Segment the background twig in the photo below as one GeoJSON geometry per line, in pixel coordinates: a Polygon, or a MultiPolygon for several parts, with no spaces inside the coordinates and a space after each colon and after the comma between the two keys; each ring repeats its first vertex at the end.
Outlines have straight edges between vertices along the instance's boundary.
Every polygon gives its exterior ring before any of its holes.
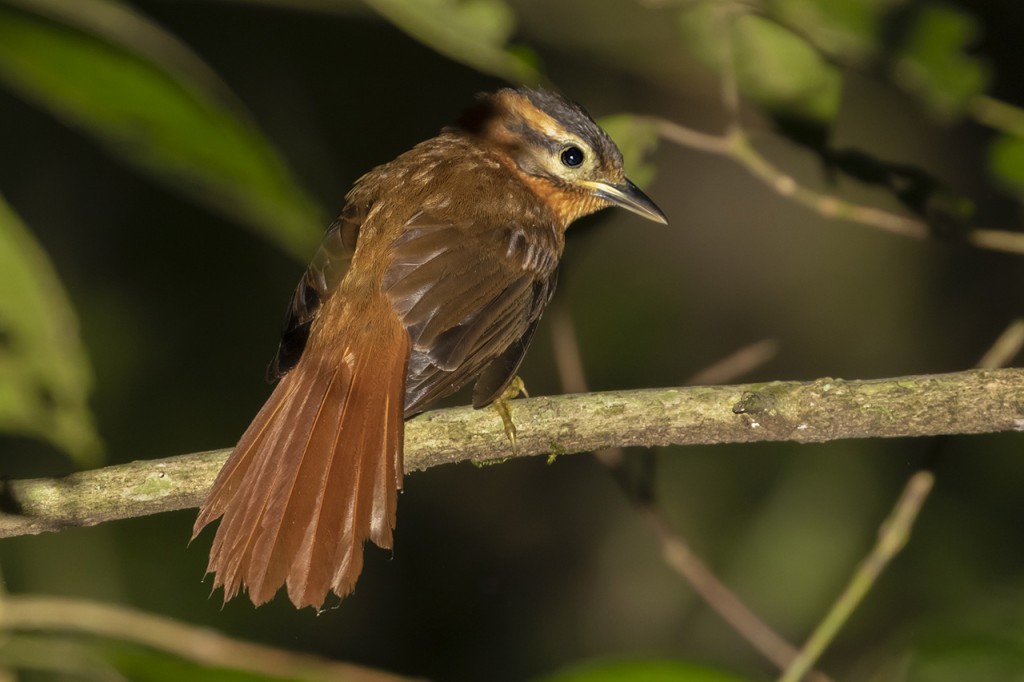
{"type": "Polygon", "coordinates": [[[856,607],[875,583],[883,570],[897,553],[905,546],[912,526],[934,483],[934,475],[928,471],[918,471],[908,482],[895,506],[891,515],[881,527],[877,543],[858,568],[847,587],[815,630],[797,656],[779,678],[779,682],[798,682],[803,679],[856,607]]]}
{"type": "MultiPolygon", "coordinates": [[[[708,566],[691,548],[688,542],[670,523],[653,493],[653,481],[644,481],[638,486],[631,481],[623,470],[626,455],[622,447],[600,449],[593,453],[596,459],[608,468],[631,504],[639,511],[656,535],[664,562],[693,588],[711,609],[715,612],[755,649],[782,671],[796,658],[798,650],[776,632],[719,579],[708,566]],[[637,494],[638,487],[645,492],[637,494]]],[[[563,389],[570,393],[587,391],[586,377],[572,320],[564,307],[556,305],[552,310],[551,323],[556,362],[563,389]]],[[[733,380],[772,357],[777,351],[778,344],[771,340],[764,340],[747,346],[696,374],[688,383],[695,383],[702,378],[719,378],[723,381],[733,380]]],[[[815,671],[809,677],[816,682],[827,682],[829,678],[815,671]]]]}
{"type": "MultiPolygon", "coordinates": [[[[920,509],[935,484],[935,474],[927,469],[914,474],[907,482],[889,517],[879,530],[879,537],[875,546],[856,572],[847,587],[811,635],[799,653],[784,670],[779,682],[796,682],[813,673],[808,672],[836,636],[855,608],[874,585],[884,568],[905,545],[920,509]]],[[[1006,365],[1019,353],[1024,343],[1024,320],[1016,319],[1009,324],[979,361],[977,366],[982,369],[995,369],[1006,365]]],[[[941,439],[932,442],[936,448],[941,439]]]]}
{"type": "Polygon", "coordinates": [[[412,679],[367,668],[235,639],[208,628],[197,627],[168,618],[122,607],[81,600],[21,595],[5,597],[0,610],[0,632],[24,631],[84,634],[109,638],[141,645],[178,656],[197,663],[295,680],[362,682],[408,682],[412,679]]]}
{"type": "MultiPolygon", "coordinates": [[[[648,116],[662,138],[679,145],[733,159],[781,196],[787,197],[826,218],[848,221],[908,237],[920,239],[931,234],[928,225],[923,221],[874,207],[850,202],[833,194],[820,192],[800,184],[791,176],[774,165],[754,147],[743,128],[733,126],[723,135],[714,135],[693,130],[672,121],[648,116]]],[[[1024,255],[1024,233],[984,228],[974,228],[966,233],[965,240],[975,247],[1024,255]]]]}

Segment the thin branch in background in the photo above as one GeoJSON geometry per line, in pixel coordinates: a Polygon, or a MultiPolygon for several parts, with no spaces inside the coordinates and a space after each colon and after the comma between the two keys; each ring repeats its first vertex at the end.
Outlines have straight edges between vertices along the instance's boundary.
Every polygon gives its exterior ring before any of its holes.
{"type": "MultiPolygon", "coordinates": [[[[0,682],[17,682],[17,674],[11,665],[4,665],[0,670],[0,682]]],[[[0,614],[2,614],[8,597],[8,593],[6,587],[6,582],[0,567],[0,614]]],[[[0,642],[0,647],[7,645],[7,640],[11,640],[9,634],[1,639],[5,640],[0,642]]]]}
{"type": "Polygon", "coordinates": [[[586,393],[588,389],[577,337],[572,319],[564,305],[559,298],[549,308],[549,314],[555,363],[563,393],[586,393]]]}
{"type": "Polygon", "coordinates": [[[846,588],[812,634],[798,655],[778,678],[779,682],[798,682],[802,680],[837,634],[839,630],[874,585],[884,569],[893,558],[906,544],[912,527],[924,502],[934,485],[934,475],[928,471],[919,471],[908,481],[889,518],[883,523],[875,546],[859,567],[846,588]]]}
{"type": "Polygon", "coordinates": [[[655,126],[660,137],[681,146],[725,157],[734,157],[732,138],[726,136],[703,132],[682,125],[669,120],[654,116],[639,116],[638,118],[655,126]]]}
{"type": "MultiPolygon", "coordinates": [[[[563,393],[586,393],[588,389],[574,324],[565,306],[556,301],[549,309],[551,324],[553,348],[556,367],[563,393]]],[[[619,447],[596,449],[592,455],[609,469],[616,470],[624,462],[624,450],[619,447]]]]}
{"type": "Polygon", "coordinates": [[[68,633],[109,638],[150,648],[180,657],[198,664],[293,680],[315,680],[319,682],[409,682],[413,679],[363,667],[230,638],[213,629],[194,626],[165,617],[144,613],[133,609],[76,599],[19,595],[6,597],[0,609],[0,631],[6,634],[24,631],[55,633],[68,633]]]}
{"type": "MultiPolygon", "coordinates": [[[[658,505],[650,504],[640,509],[657,536],[664,560],[669,567],[684,579],[713,610],[756,650],[780,670],[784,670],[795,662],[799,652],[795,647],[779,635],[748,607],[715,575],[707,565],[691,548],[683,536],[673,529],[658,505]]],[[[805,675],[808,682],[828,682],[831,678],[819,671],[811,671],[805,675]]]]}
{"type": "MultiPolygon", "coordinates": [[[[753,146],[745,132],[733,130],[729,135],[718,136],[693,130],[672,121],[656,117],[647,117],[646,120],[654,124],[662,138],[679,145],[731,158],[781,196],[791,199],[826,218],[846,220],[915,239],[924,239],[930,232],[928,226],[922,221],[873,207],[854,204],[832,194],[822,193],[803,186],[769,161],[753,146]]],[[[1024,253],[1024,234],[989,230],[976,230],[968,234],[968,241],[982,247],[1019,253],[1024,253]],[[982,232],[982,237],[972,237],[976,232],[982,232]]]]}
{"type": "Polygon", "coordinates": [[[45,680],[86,680],[90,682],[132,682],[109,661],[104,659],[102,652],[94,644],[79,637],[61,636],[46,634],[8,634],[0,638],[0,661],[9,670],[10,680],[17,682],[19,673],[42,673],[37,678],[45,680]]]}
{"type": "Polygon", "coordinates": [[[722,104],[728,118],[726,137],[742,131],[741,116],[741,102],[736,64],[734,37],[734,25],[737,9],[729,2],[721,2],[716,5],[716,21],[720,38],[719,42],[720,48],[721,75],[720,88],[722,104]]]}
{"type": "Polygon", "coordinates": [[[987,95],[979,95],[972,100],[968,111],[978,122],[1007,134],[1017,136],[1024,136],[1024,109],[996,99],[987,95]]]}
{"type": "Polygon", "coordinates": [[[974,246],[991,250],[1020,254],[1024,253],[1024,233],[982,228],[977,228],[967,233],[967,241],[974,246]]]}
{"type": "MultiPolygon", "coordinates": [[[[625,454],[623,448],[607,448],[594,451],[595,458],[608,468],[630,501],[648,522],[657,537],[665,563],[687,582],[698,595],[727,623],[756,650],[782,671],[797,656],[797,649],[780,636],[736,596],[691,549],[684,537],[672,528],[661,508],[651,495],[635,495],[637,487],[649,491],[652,482],[631,485],[623,469],[625,454]]],[[[583,392],[587,390],[585,374],[573,323],[565,308],[557,303],[549,309],[556,366],[565,392],[583,392]]],[[[777,351],[777,343],[767,340],[750,345],[696,375],[716,378],[728,381],[773,356],[777,351]]],[[[815,682],[829,682],[828,676],[815,672],[807,678],[815,682]]]]}
{"type": "MultiPolygon", "coordinates": [[[[786,669],[779,682],[797,682],[822,654],[868,591],[872,588],[884,568],[905,545],[914,522],[924,502],[934,485],[934,475],[931,471],[923,470],[916,473],[907,483],[889,518],[880,529],[879,538],[873,550],[863,562],[846,589],[838,599],[803,647],[798,658],[786,669]]],[[[1024,344],[1024,319],[1013,319],[975,366],[981,369],[994,369],[1005,366],[1019,353],[1024,344]]]]}
{"type": "MultiPolygon", "coordinates": [[[[678,145],[732,159],[778,194],[806,207],[824,218],[848,221],[915,239],[925,239],[933,232],[924,221],[878,208],[854,203],[840,198],[834,194],[817,191],[805,186],[773,164],[755,148],[739,120],[739,103],[732,40],[722,39],[722,101],[728,117],[726,133],[718,135],[697,131],[660,117],[639,117],[653,124],[661,138],[678,145]]],[[[1024,232],[979,228],[973,228],[964,235],[966,242],[978,248],[1024,255],[1024,232]]],[[[981,121],[990,125],[1016,129],[1024,125],[1024,112],[996,100],[981,97],[972,111],[981,121]]],[[[720,10],[726,38],[731,35],[732,7],[724,7],[720,10]]]]}
{"type": "Polygon", "coordinates": [[[1011,322],[978,362],[976,366],[982,369],[993,369],[1006,366],[1019,354],[1024,344],[1024,319],[1018,318],[1011,322]]]}
{"type": "Polygon", "coordinates": [[[779,343],[773,339],[763,339],[743,347],[726,357],[700,370],[689,378],[684,384],[689,385],[711,385],[733,381],[739,377],[744,376],[760,367],[776,356],[779,350],[779,343]]]}
{"type": "MultiPolygon", "coordinates": [[[[656,117],[643,117],[655,126],[662,138],[679,145],[733,159],[781,196],[791,199],[825,218],[844,220],[915,239],[925,239],[931,232],[929,226],[923,221],[874,207],[857,204],[840,198],[833,194],[816,191],[800,184],[792,177],[775,166],[754,147],[745,132],[734,130],[726,135],[714,135],[691,129],[669,120],[656,117]]],[[[1024,254],[1024,233],[986,228],[975,228],[968,231],[964,237],[967,243],[979,248],[1015,254],[1024,254]]]]}

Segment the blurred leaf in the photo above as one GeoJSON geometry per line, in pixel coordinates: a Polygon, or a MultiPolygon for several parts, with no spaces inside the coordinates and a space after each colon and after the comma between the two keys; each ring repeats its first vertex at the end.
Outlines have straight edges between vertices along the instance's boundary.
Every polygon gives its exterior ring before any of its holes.
{"type": "Polygon", "coordinates": [[[793,28],[818,48],[827,54],[841,57],[850,62],[861,63],[873,57],[877,50],[881,20],[892,5],[891,0],[772,0],[768,7],[772,17],[793,28]]]}
{"type": "Polygon", "coordinates": [[[723,10],[716,4],[704,2],[679,14],[684,40],[697,57],[714,68],[721,69],[723,28],[731,24],[737,82],[741,92],[775,113],[824,125],[832,121],[839,107],[841,79],[838,69],[827,63],[815,49],[802,38],[766,18],[752,15],[740,15],[728,23],[716,15],[723,10]]]}
{"type": "Polygon", "coordinates": [[[0,8],[0,80],[50,110],[55,116],[92,134],[117,154],[197,200],[253,228],[304,261],[316,246],[326,220],[323,213],[297,184],[269,142],[245,117],[181,71],[173,72],[149,58],[95,33],[68,14],[76,28],[11,9],[0,8]]]}
{"type": "Polygon", "coordinates": [[[14,212],[0,196],[0,431],[33,436],[50,442],[68,453],[81,465],[99,464],[102,447],[87,404],[92,378],[86,353],[80,340],[74,311],[48,257],[14,212]]]}
{"type": "Polygon", "coordinates": [[[522,46],[510,47],[506,45],[515,28],[515,14],[504,0],[367,0],[368,5],[409,35],[450,58],[482,71],[516,83],[535,85],[545,80],[538,68],[536,57],[522,46]]]}
{"type": "Polygon", "coordinates": [[[992,175],[1010,189],[1020,194],[1024,194],[1024,138],[1011,135],[1001,135],[992,142],[988,153],[989,168],[992,175]]]}
{"type": "Polygon", "coordinates": [[[7,632],[0,641],[0,669],[26,671],[50,674],[41,679],[84,679],[117,682],[123,682],[124,678],[100,656],[95,647],[72,637],[45,635],[14,634],[7,632]]]}
{"type": "Polygon", "coordinates": [[[981,60],[966,53],[978,36],[979,30],[976,19],[962,10],[946,5],[926,5],[918,10],[913,17],[899,57],[894,66],[894,77],[900,85],[917,94],[937,113],[944,116],[959,115],[974,98],[984,92],[990,80],[989,69],[981,60]]]}
{"type": "MultiPolygon", "coordinates": [[[[112,682],[178,682],[185,679],[191,682],[287,682],[287,678],[262,675],[232,669],[206,666],[146,648],[118,642],[111,642],[75,636],[45,634],[41,635],[7,634],[0,644],[0,667],[27,671],[40,671],[71,676],[75,679],[108,680],[112,682]]],[[[292,680],[313,679],[314,674],[304,675],[300,668],[292,680]]]]}
{"type": "Polygon", "coordinates": [[[745,93],[773,109],[821,122],[830,122],[838,110],[841,80],[838,70],[823,60],[818,53],[802,39],[783,28],[761,17],[746,15],[738,18],[734,27],[739,85],[745,93]]]}
{"type": "MultiPolygon", "coordinates": [[[[538,85],[546,82],[535,53],[526,46],[506,44],[515,31],[516,15],[505,0],[365,0],[365,4],[409,36],[451,59],[488,74],[496,76],[517,84],[538,85]]],[[[349,0],[245,0],[257,4],[278,6],[284,9],[344,13],[353,12],[353,2],[349,0]]]]}
{"type": "Polygon", "coordinates": [[[709,668],[681,662],[657,660],[639,661],[605,662],[592,662],[573,667],[563,671],[537,679],[536,682],[744,682],[744,679],[732,674],[709,668]]]}
{"type": "Polygon", "coordinates": [[[918,628],[913,638],[913,656],[905,679],[909,682],[951,682],[963,680],[983,680],[987,682],[1019,682],[1024,676],[1024,597],[1018,581],[1009,586],[998,589],[996,595],[976,595],[957,604],[956,608],[948,612],[935,614],[918,628]]]}
{"type": "Polygon", "coordinates": [[[117,0],[77,0],[71,3],[64,0],[5,0],[6,3],[58,21],[95,35],[149,59],[168,71],[178,74],[186,80],[194,81],[226,102],[232,102],[234,95],[213,70],[184,43],[130,7],[122,4],[117,0]]]}
{"type": "Polygon", "coordinates": [[[990,632],[957,637],[946,636],[915,652],[910,672],[906,678],[909,682],[959,682],[963,680],[983,680],[987,682],[1018,682],[1024,678],[1024,644],[1019,633],[1000,633],[990,632]]]}
{"type": "Polygon", "coordinates": [[[951,235],[969,229],[968,221],[974,216],[975,206],[969,198],[956,194],[935,177],[922,168],[913,165],[890,162],[856,149],[826,149],[820,154],[830,173],[837,171],[866,184],[882,187],[890,192],[907,209],[928,222],[936,234],[951,235]]]}
{"type": "Polygon", "coordinates": [[[659,139],[656,125],[648,120],[631,114],[619,114],[603,117],[598,123],[616,143],[623,155],[626,175],[636,184],[641,187],[646,187],[654,180],[656,166],[650,161],[650,157],[657,148],[659,139]]]}
{"type": "MultiPolygon", "coordinates": [[[[133,682],[178,682],[184,680],[191,682],[288,682],[281,677],[259,675],[243,671],[209,667],[159,652],[122,644],[112,644],[100,648],[103,653],[103,657],[127,679],[133,682]]],[[[297,670],[295,680],[313,678],[300,675],[301,671],[297,670]]]]}

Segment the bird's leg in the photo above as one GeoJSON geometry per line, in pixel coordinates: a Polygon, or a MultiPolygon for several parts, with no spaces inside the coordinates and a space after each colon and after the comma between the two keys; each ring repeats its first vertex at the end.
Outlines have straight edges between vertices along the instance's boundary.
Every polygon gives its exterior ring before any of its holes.
{"type": "Polygon", "coordinates": [[[529,397],[525,384],[517,374],[500,395],[492,404],[502,420],[506,437],[512,446],[513,456],[518,455],[517,438],[517,431],[512,419],[511,408],[511,401],[520,396],[529,397]]]}

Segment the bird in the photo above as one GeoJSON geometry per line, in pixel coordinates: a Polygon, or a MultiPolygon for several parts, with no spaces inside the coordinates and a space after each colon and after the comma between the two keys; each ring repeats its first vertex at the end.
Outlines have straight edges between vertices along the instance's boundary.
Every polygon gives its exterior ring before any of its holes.
{"type": "Polygon", "coordinates": [[[351,593],[362,570],[365,540],[392,549],[398,493],[403,483],[403,422],[474,380],[471,403],[479,409],[499,399],[515,377],[542,314],[554,292],[567,229],[575,220],[609,206],[619,206],[652,221],[668,224],[665,214],[625,176],[621,151],[581,106],[550,90],[505,88],[479,96],[452,126],[357,179],[293,295],[279,346],[267,374],[277,385],[223,465],[195,520],[192,538],[218,518],[207,570],[227,602],[244,590],[256,607],[267,602],[284,587],[294,607],[321,609],[331,592],[339,598],[351,593]]]}

